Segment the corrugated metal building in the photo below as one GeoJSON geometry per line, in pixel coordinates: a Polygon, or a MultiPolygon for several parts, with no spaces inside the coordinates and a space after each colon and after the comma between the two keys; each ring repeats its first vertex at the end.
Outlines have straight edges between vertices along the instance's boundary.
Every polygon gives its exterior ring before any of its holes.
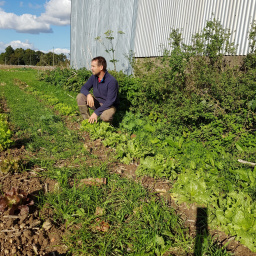
{"type": "Polygon", "coordinates": [[[207,21],[215,19],[219,20],[224,28],[230,29],[232,34],[231,41],[238,45],[236,55],[246,55],[249,50],[248,32],[250,31],[251,24],[256,18],[256,0],[145,0],[72,0],[71,23],[71,66],[77,69],[83,67],[90,68],[90,62],[93,57],[101,55],[107,59],[109,69],[113,69],[113,64],[109,62],[113,57],[104,50],[110,48],[108,40],[103,40],[106,48],[98,41],[94,39],[99,36],[104,39],[104,33],[109,30],[113,30],[113,47],[115,50],[115,58],[118,60],[117,65],[117,70],[122,70],[128,73],[131,71],[127,57],[126,57],[131,50],[137,57],[148,57],[161,56],[164,47],[168,49],[169,45],[168,39],[172,28],[178,28],[182,31],[182,35],[186,44],[190,44],[191,36],[197,32],[201,32],[205,26],[207,21]],[[122,31],[126,34],[118,34],[117,31],[122,31]]]}

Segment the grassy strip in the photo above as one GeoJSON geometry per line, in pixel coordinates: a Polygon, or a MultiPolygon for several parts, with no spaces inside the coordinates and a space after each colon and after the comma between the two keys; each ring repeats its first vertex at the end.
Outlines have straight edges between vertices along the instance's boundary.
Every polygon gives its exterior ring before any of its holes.
{"type": "Polygon", "coordinates": [[[45,82],[38,82],[38,73],[34,70],[29,70],[30,75],[29,79],[26,75],[26,72],[20,72],[19,77],[15,79],[15,83],[21,88],[27,91],[36,96],[41,100],[45,102],[50,106],[52,106],[56,110],[62,115],[67,115],[72,116],[78,114],[75,98],[76,95],[72,92],[67,93],[62,89],[45,82]]]}
{"type": "MultiPolygon", "coordinates": [[[[54,159],[65,159],[71,157],[75,157],[79,152],[84,151],[83,146],[78,144],[79,139],[77,134],[67,129],[59,116],[55,115],[54,112],[47,108],[45,106],[32,96],[25,93],[17,86],[13,85],[13,74],[6,72],[4,78],[7,84],[2,88],[8,105],[10,109],[10,121],[15,124],[15,129],[14,131],[18,137],[24,138],[24,142],[26,142],[26,148],[43,156],[49,159],[54,155],[54,159]]],[[[19,76],[19,72],[17,71],[17,76],[19,76]]]]}
{"type": "MultiPolygon", "coordinates": [[[[14,132],[20,137],[27,136],[26,148],[37,153],[37,162],[41,162],[48,170],[47,174],[58,181],[59,186],[54,193],[46,195],[42,201],[55,210],[55,222],[65,222],[71,233],[65,238],[71,252],[78,255],[100,255],[107,255],[112,254],[117,255],[136,254],[161,255],[165,252],[177,249],[184,252],[192,252],[191,239],[184,234],[179,220],[172,210],[162,201],[155,196],[148,193],[139,185],[131,181],[120,179],[115,175],[109,175],[105,167],[89,168],[83,165],[80,169],[72,168],[54,168],[53,163],[60,159],[69,159],[71,163],[81,158],[86,154],[76,134],[68,130],[56,115],[33,97],[26,94],[13,84],[13,74],[0,72],[6,84],[2,89],[10,110],[10,120],[15,126],[14,132]],[[89,177],[108,177],[108,184],[100,187],[90,186],[76,187],[80,180],[89,177]]],[[[205,250],[209,250],[208,246],[205,250]]]]}

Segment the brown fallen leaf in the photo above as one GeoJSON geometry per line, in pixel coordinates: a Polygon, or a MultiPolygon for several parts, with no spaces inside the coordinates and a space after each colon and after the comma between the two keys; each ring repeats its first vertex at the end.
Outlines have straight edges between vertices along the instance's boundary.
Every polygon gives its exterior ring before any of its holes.
{"type": "Polygon", "coordinates": [[[109,230],[110,226],[107,222],[106,222],[102,220],[101,222],[100,218],[97,218],[96,217],[95,222],[92,226],[92,231],[95,232],[99,231],[106,232],[109,230]]]}

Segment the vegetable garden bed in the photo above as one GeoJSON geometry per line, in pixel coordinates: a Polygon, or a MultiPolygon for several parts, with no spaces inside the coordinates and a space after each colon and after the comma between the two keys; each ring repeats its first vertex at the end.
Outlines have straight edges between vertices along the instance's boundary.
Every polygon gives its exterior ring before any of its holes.
{"type": "MultiPolygon", "coordinates": [[[[154,166],[150,168],[150,160],[147,155],[153,153],[152,149],[140,148],[140,140],[148,136],[147,132],[154,132],[154,126],[147,125],[142,134],[130,137],[134,130],[130,129],[121,134],[113,128],[100,123],[93,128],[83,122],[82,127],[88,127],[95,132],[91,134],[91,142],[87,134],[78,130],[77,123],[81,121],[77,115],[74,99],[75,95],[36,81],[33,77],[36,73],[30,70],[13,70],[11,76],[9,72],[1,73],[1,77],[5,77],[5,83],[1,88],[7,104],[2,104],[8,109],[9,123],[12,128],[14,145],[1,153],[1,160],[8,159],[13,168],[6,173],[1,174],[1,189],[3,193],[11,193],[13,188],[23,190],[28,199],[25,204],[29,207],[29,214],[22,215],[18,207],[15,213],[10,214],[10,208],[5,208],[2,214],[2,255],[31,255],[35,253],[42,254],[54,254],[93,255],[113,253],[127,255],[137,252],[155,255],[192,255],[195,249],[211,253],[221,253],[227,255],[224,249],[219,249],[207,233],[205,238],[196,245],[188,233],[181,224],[181,219],[174,215],[174,211],[169,205],[172,200],[162,200],[158,193],[168,194],[171,183],[169,179],[156,179],[144,175],[147,170],[155,171],[159,168],[161,174],[166,162],[164,158],[159,158],[158,162],[151,162],[154,166]],[[79,180],[90,178],[108,178],[108,184],[101,186],[87,186],[80,190],[75,187],[79,180]],[[54,107],[59,102],[73,110],[66,115],[54,107]],[[138,171],[136,163],[138,158],[145,156],[144,171],[138,171]],[[148,188],[149,193],[138,184],[125,178],[134,179],[148,188]],[[114,153],[117,140],[119,145],[118,154],[114,153]],[[124,162],[120,163],[114,157],[120,158],[124,162]],[[136,161],[133,165],[126,165],[132,161],[136,161]],[[73,128],[69,131],[64,124],[73,128]],[[106,149],[104,145],[114,149],[106,149]],[[29,205],[32,200],[36,203],[29,205]],[[53,109],[48,110],[45,105],[53,109]],[[59,117],[56,113],[63,114],[59,117]],[[115,139],[111,142],[112,135],[115,139]],[[16,162],[19,167],[14,167],[16,162]],[[83,219],[83,224],[78,221],[83,219]],[[89,198],[94,199],[90,203],[89,198]],[[108,141],[103,140],[108,137],[108,141]]],[[[196,235],[196,219],[197,213],[193,207],[189,210],[183,205],[180,212],[191,212],[185,220],[190,226],[191,235],[196,235]]],[[[228,249],[240,255],[255,255],[246,248],[236,243],[231,239],[228,249]]],[[[173,156],[169,163],[172,178],[178,178],[173,171],[179,166],[173,156]]],[[[151,143],[159,148],[161,139],[155,140],[150,138],[151,143]]],[[[133,125],[128,116],[123,126],[133,125]]],[[[183,141],[178,140],[176,145],[179,151],[182,147],[183,141]]],[[[137,125],[145,127],[142,120],[137,125]]],[[[225,235],[224,242],[229,241],[225,235]]]]}

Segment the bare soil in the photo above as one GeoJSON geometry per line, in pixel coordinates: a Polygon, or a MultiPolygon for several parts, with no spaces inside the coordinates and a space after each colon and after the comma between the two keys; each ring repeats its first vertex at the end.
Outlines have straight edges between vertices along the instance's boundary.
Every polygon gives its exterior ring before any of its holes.
{"type": "MultiPolygon", "coordinates": [[[[53,190],[55,182],[53,180],[47,179],[41,176],[42,169],[38,167],[34,166],[31,171],[27,171],[14,173],[0,173],[0,177],[1,191],[5,193],[10,191],[14,188],[22,191],[28,195],[27,198],[34,201],[36,203],[29,207],[29,211],[27,214],[23,214],[18,210],[12,214],[8,208],[0,214],[0,255],[15,255],[19,256],[30,255],[60,255],[67,252],[67,247],[60,241],[65,232],[65,228],[53,222],[53,214],[51,208],[46,207],[40,211],[37,206],[39,193],[47,193],[53,190]]],[[[6,158],[11,159],[17,159],[17,157],[24,157],[27,155],[24,147],[8,149],[8,152],[1,152],[0,161],[2,161],[6,158]]]]}

